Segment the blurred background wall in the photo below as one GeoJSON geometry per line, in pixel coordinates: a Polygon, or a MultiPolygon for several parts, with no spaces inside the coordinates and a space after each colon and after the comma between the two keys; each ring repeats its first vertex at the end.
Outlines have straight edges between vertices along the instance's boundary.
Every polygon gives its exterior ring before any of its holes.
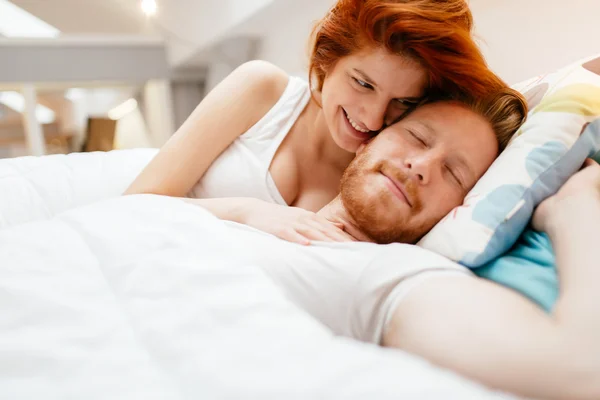
{"type": "MultiPolygon", "coordinates": [[[[326,13],[335,0],[0,0],[0,157],[8,157],[118,148],[160,147],[186,118],[207,92],[238,65],[250,59],[262,59],[275,63],[291,74],[307,77],[308,38],[315,21],[326,13]]],[[[553,70],[578,59],[600,53],[599,0],[471,0],[478,39],[491,67],[511,84],[553,70]]]]}

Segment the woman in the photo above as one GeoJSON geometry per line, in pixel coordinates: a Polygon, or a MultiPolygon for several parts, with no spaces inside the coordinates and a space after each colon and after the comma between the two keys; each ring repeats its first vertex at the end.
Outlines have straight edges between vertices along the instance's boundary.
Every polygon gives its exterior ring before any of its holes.
{"type": "MultiPolygon", "coordinates": [[[[125,194],[150,193],[179,197],[193,197],[192,202],[206,208],[221,218],[243,223],[298,243],[309,244],[311,240],[351,240],[340,227],[336,227],[314,213],[336,197],[342,174],[360,144],[374,136],[384,125],[392,123],[428,97],[450,96],[463,97],[479,97],[507,86],[488,69],[482,56],[470,35],[472,17],[465,0],[339,0],[316,28],[310,66],[313,89],[304,81],[287,75],[277,67],[264,62],[249,62],[236,69],[210,93],[128,189],[125,194]]],[[[517,107],[520,111],[509,117],[499,135],[508,139],[524,118],[523,107],[517,107]]],[[[514,102],[522,104],[521,98],[515,93],[514,102]]]]}

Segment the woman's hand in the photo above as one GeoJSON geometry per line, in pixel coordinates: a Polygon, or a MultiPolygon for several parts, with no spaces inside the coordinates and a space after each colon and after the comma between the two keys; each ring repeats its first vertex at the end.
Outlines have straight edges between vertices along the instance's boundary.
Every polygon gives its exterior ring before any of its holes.
{"type": "Polygon", "coordinates": [[[258,200],[246,202],[237,214],[236,221],[274,235],[282,239],[304,245],[308,245],[313,241],[339,242],[356,241],[353,237],[343,231],[343,226],[332,222],[317,214],[300,208],[277,205],[258,200]]]}
{"type": "Polygon", "coordinates": [[[586,211],[590,206],[595,207],[600,207],[600,165],[591,159],[587,159],[581,170],[570,178],[556,194],[543,201],[537,208],[534,213],[532,223],[533,228],[539,231],[547,232],[565,223],[576,223],[572,218],[585,218],[586,211]]]}

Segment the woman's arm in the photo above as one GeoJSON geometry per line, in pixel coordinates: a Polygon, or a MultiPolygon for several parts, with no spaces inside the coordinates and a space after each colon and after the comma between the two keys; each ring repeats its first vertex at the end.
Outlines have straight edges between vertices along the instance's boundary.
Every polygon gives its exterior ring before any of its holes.
{"type": "MultiPolygon", "coordinates": [[[[254,61],[242,65],[221,82],[198,106],[191,115],[129,187],[124,194],[150,193],[184,198],[203,175],[217,157],[238,137],[249,129],[265,115],[280,98],[288,82],[288,77],[283,71],[272,65],[261,61],[254,61]]],[[[185,198],[187,202],[203,207],[220,218],[245,224],[273,234],[283,239],[303,244],[310,244],[311,240],[326,241],[349,241],[353,239],[341,229],[315,213],[293,207],[286,207],[250,198],[194,199],[185,198]]]]}
{"type": "Polygon", "coordinates": [[[342,226],[330,221],[316,213],[296,207],[292,207],[269,203],[258,199],[241,198],[193,199],[184,199],[189,203],[201,206],[219,218],[244,224],[274,235],[282,239],[304,245],[309,245],[313,241],[324,241],[328,242],[335,241],[355,241],[353,237],[343,231],[342,226]]]}
{"type": "Polygon", "coordinates": [[[492,387],[530,397],[553,399],[600,399],[600,263],[598,259],[598,241],[600,237],[600,167],[593,165],[577,174],[554,196],[543,203],[537,210],[533,221],[534,227],[548,231],[556,253],[561,282],[561,293],[554,312],[549,316],[519,294],[482,279],[466,277],[445,277],[431,278],[413,289],[399,305],[384,335],[384,345],[401,348],[422,356],[441,366],[452,369],[492,387]]]}
{"type": "Polygon", "coordinates": [[[238,137],[249,129],[268,112],[281,96],[288,82],[288,76],[280,69],[268,63],[260,61],[253,61],[244,64],[236,69],[209,93],[172,137],[161,149],[157,155],[126,190],[125,194],[135,194],[148,193],[179,197],[185,197],[218,156],[238,137]]]}

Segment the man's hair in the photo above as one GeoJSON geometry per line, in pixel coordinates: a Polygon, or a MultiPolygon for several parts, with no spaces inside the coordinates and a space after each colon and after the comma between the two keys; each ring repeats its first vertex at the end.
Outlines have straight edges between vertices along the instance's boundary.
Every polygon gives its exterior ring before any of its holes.
{"type": "Polygon", "coordinates": [[[504,150],[513,136],[524,122],[527,115],[527,104],[523,96],[517,91],[508,87],[505,87],[498,90],[494,93],[483,98],[477,99],[463,99],[461,100],[468,108],[482,116],[489,121],[496,136],[500,153],[504,150]]]}

